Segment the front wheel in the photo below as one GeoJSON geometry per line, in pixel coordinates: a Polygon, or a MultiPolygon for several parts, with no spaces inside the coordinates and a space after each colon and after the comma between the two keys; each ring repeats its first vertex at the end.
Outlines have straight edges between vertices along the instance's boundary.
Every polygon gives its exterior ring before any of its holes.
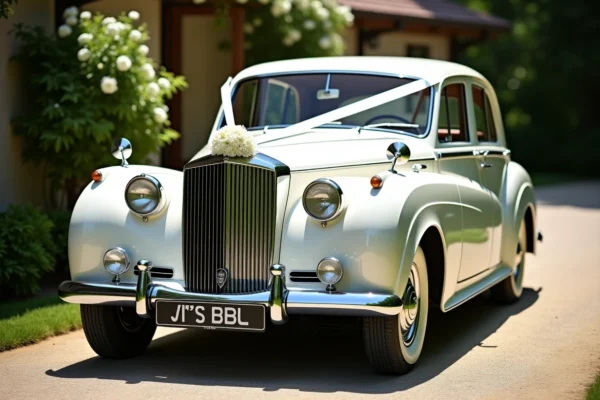
{"type": "Polygon", "coordinates": [[[101,357],[119,359],[130,358],[143,354],[152,339],[157,326],[153,320],[140,318],[132,307],[124,307],[93,305],[81,305],[81,314],[83,329],[88,342],[93,350],[101,357]]]}
{"type": "Polygon", "coordinates": [[[402,310],[398,315],[387,317],[363,317],[363,338],[367,354],[372,364],[379,373],[401,375],[411,370],[418,360],[422,350],[424,341],[428,315],[428,278],[426,261],[423,251],[419,246],[414,257],[408,281],[402,299],[402,310]]]}

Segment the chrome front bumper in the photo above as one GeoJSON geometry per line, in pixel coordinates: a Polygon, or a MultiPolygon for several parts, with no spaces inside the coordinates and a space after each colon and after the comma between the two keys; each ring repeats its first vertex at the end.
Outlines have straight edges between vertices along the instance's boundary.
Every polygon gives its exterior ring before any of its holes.
{"type": "Polygon", "coordinates": [[[137,266],[140,270],[137,285],[121,283],[91,283],[68,281],[61,283],[58,289],[60,298],[66,302],[78,304],[98,304],[136,307],[136,313],[142,317],[151,317],[157,301],[170,300],[229,303],[234,304],[258,304],[266,306],[269,311],[271,321],[275,324],[284,324],[289,314],[306,314],[360,316],[386,316],[397,315],[403,306],[401,300],[397,295],[369,293],[356,293],[317,291],[304,291],[286,290],[284,283],[284,268],[278,264],[271,267],[272,283],[269,291],[247,294],[209,294],[190,292],[175,289],[151,281],[149,270],[151,264],[146,265],[139,262],[137,266]]]}

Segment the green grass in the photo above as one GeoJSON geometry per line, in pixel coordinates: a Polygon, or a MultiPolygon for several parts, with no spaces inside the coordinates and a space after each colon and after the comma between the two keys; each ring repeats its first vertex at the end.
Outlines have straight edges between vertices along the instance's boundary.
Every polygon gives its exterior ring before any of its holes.
{"type": "Polygon", "coordinates": [[[600,373],[596,378],[595,382],[588,388],[586,396],[586,400],[600,400],[600,373]]]}
{"type": "Polygon", "coordinates": [[[0,352],[29,344],[35,343],[46,338],[71,331],[81,327],[79,309],[78,305],[63,303],[55,296],[45,296],[22,301],[6,301],[0,305],[0,352]]]}
{"type": "Polygon", "coordinates": [[[583,179],[581,176],[571,174],[557,173],[549,173],[533,172],[531,176],[533,184],[536,187],[544,186],[555,185],[563,183],[567,183],[577,181],[583,179]]]}

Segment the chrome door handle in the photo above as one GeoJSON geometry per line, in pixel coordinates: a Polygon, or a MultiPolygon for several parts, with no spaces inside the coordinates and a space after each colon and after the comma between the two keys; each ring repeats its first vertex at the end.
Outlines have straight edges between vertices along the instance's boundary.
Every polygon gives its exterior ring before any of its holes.
{"type": "Polygon", "coordinates": [[[483,168],[491,168],[492,166],[491,164],[484,162],[480,164],[480,167],[483,168]]]}
{"type": "Polygon", "coordinates": [[[473,153],[474,156],[482,156],[484,157],[488,155],[489,154],[489,150],[474,150],[473,153]]]}

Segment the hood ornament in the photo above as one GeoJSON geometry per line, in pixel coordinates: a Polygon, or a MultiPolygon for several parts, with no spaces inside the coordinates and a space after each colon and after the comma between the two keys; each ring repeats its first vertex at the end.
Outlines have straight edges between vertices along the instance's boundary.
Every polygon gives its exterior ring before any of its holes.
{"type": "Polygon", "coordinates": [[[216,281],[219,288],[222,289],[224,286],[226,282],[228,277],[228,273],[227,269],[223,268],[219,268],[216,272],[216,281]]]}

